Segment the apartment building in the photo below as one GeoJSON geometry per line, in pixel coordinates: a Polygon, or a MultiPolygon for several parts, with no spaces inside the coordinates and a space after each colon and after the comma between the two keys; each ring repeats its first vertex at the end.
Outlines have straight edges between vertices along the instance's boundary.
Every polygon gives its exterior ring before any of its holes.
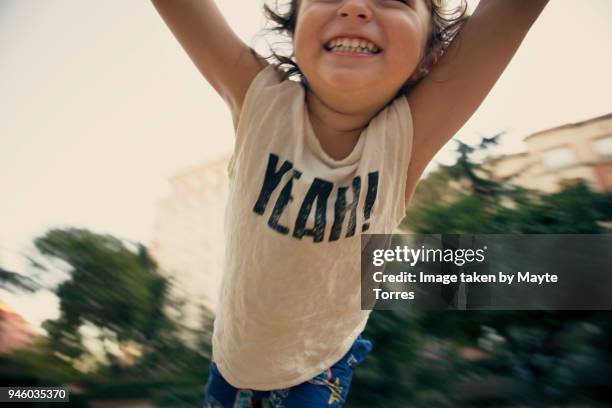
{"type": "Polygon", "coordinates": [[[503,156],[490,161],[490,167],[496,177],[503,178],[516,175],[512,180],[513,184],[549,193],[557,191],[566,183],[570,183],[578,179],[584,179],[595,191],[612,192],[612,113],[581,122],[569,124],[541,131],[528,136],[524,140],[526,151],[516,154],[503,156]]]}

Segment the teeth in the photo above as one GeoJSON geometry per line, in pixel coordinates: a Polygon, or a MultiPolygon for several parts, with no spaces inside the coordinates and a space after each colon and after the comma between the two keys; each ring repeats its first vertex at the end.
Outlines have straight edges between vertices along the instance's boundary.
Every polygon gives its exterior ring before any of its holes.
{"type": "Polygon", "coordinates": [[[365,52],[368,53],[377,53],[379,50],[374,43],[368,41],[356,39],[346,38],[337,38],[339,39],[334,39],[329,42],[328,47],[329,50],[340,51],[365,52]]]}

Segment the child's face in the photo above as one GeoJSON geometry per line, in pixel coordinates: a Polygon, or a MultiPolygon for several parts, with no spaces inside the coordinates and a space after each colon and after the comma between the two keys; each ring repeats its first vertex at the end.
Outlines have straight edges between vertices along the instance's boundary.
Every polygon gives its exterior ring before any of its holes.
{"type": "Polygon", "coordinates": [[[334,92],[358,91],[370,95],[376,100],[391,99],[416,69],[424,53],[428,39],[431,33],[431,15],[428,0],[300,0],[298,4],[297,22],[293,39],[296,62],[315,94],[334,92]],[[329,49],[336,39],[363,39],[366,43],[341,42],[345,45],[375,45],[378,51],[329,49]]]}

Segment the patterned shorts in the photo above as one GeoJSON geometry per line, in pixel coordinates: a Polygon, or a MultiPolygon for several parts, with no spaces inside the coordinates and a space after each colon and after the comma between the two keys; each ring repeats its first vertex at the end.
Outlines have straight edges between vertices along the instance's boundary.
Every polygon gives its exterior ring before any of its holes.
{"type": "Polygon", "coordinates": [[[269,391],[262,391],[246,389],[238,389],[230,385],[221,375],[215,363],[211,362],[208,379],[205,391],[204,408],[293,408],[342,407],[346,400],[355,367],[364,360],[366,356],[372,349],[372,343],[359,335],[347,353],[334,365],[318,375],[307,381],[289,388],[269,391]]]}

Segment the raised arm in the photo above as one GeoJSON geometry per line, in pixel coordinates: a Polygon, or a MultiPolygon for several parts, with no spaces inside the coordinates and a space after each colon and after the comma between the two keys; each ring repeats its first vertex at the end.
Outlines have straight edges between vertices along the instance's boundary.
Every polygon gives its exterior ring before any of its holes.
{"type": "Polygon", "coordinates": [[[255,55],[248,46],[241,41],[226,22],[213,0],[151,0],[155,7],[198,69],[229,106],[236,126],[241,109],[244,97],[250,83],[260,70],[266,66],[265,60],[255,55]]]}
{"type": "Polygon", "coordinates": [[[414,127],[413,153],[409,168],[405,199],[409,199],[424,169],[434,156],[473,114],[490,91],[514,55],[528,31],[549,0],[480,0],[478,7],[466,23],[445,54],[429,73],[408,96],[412,112],[414,127]]]}

